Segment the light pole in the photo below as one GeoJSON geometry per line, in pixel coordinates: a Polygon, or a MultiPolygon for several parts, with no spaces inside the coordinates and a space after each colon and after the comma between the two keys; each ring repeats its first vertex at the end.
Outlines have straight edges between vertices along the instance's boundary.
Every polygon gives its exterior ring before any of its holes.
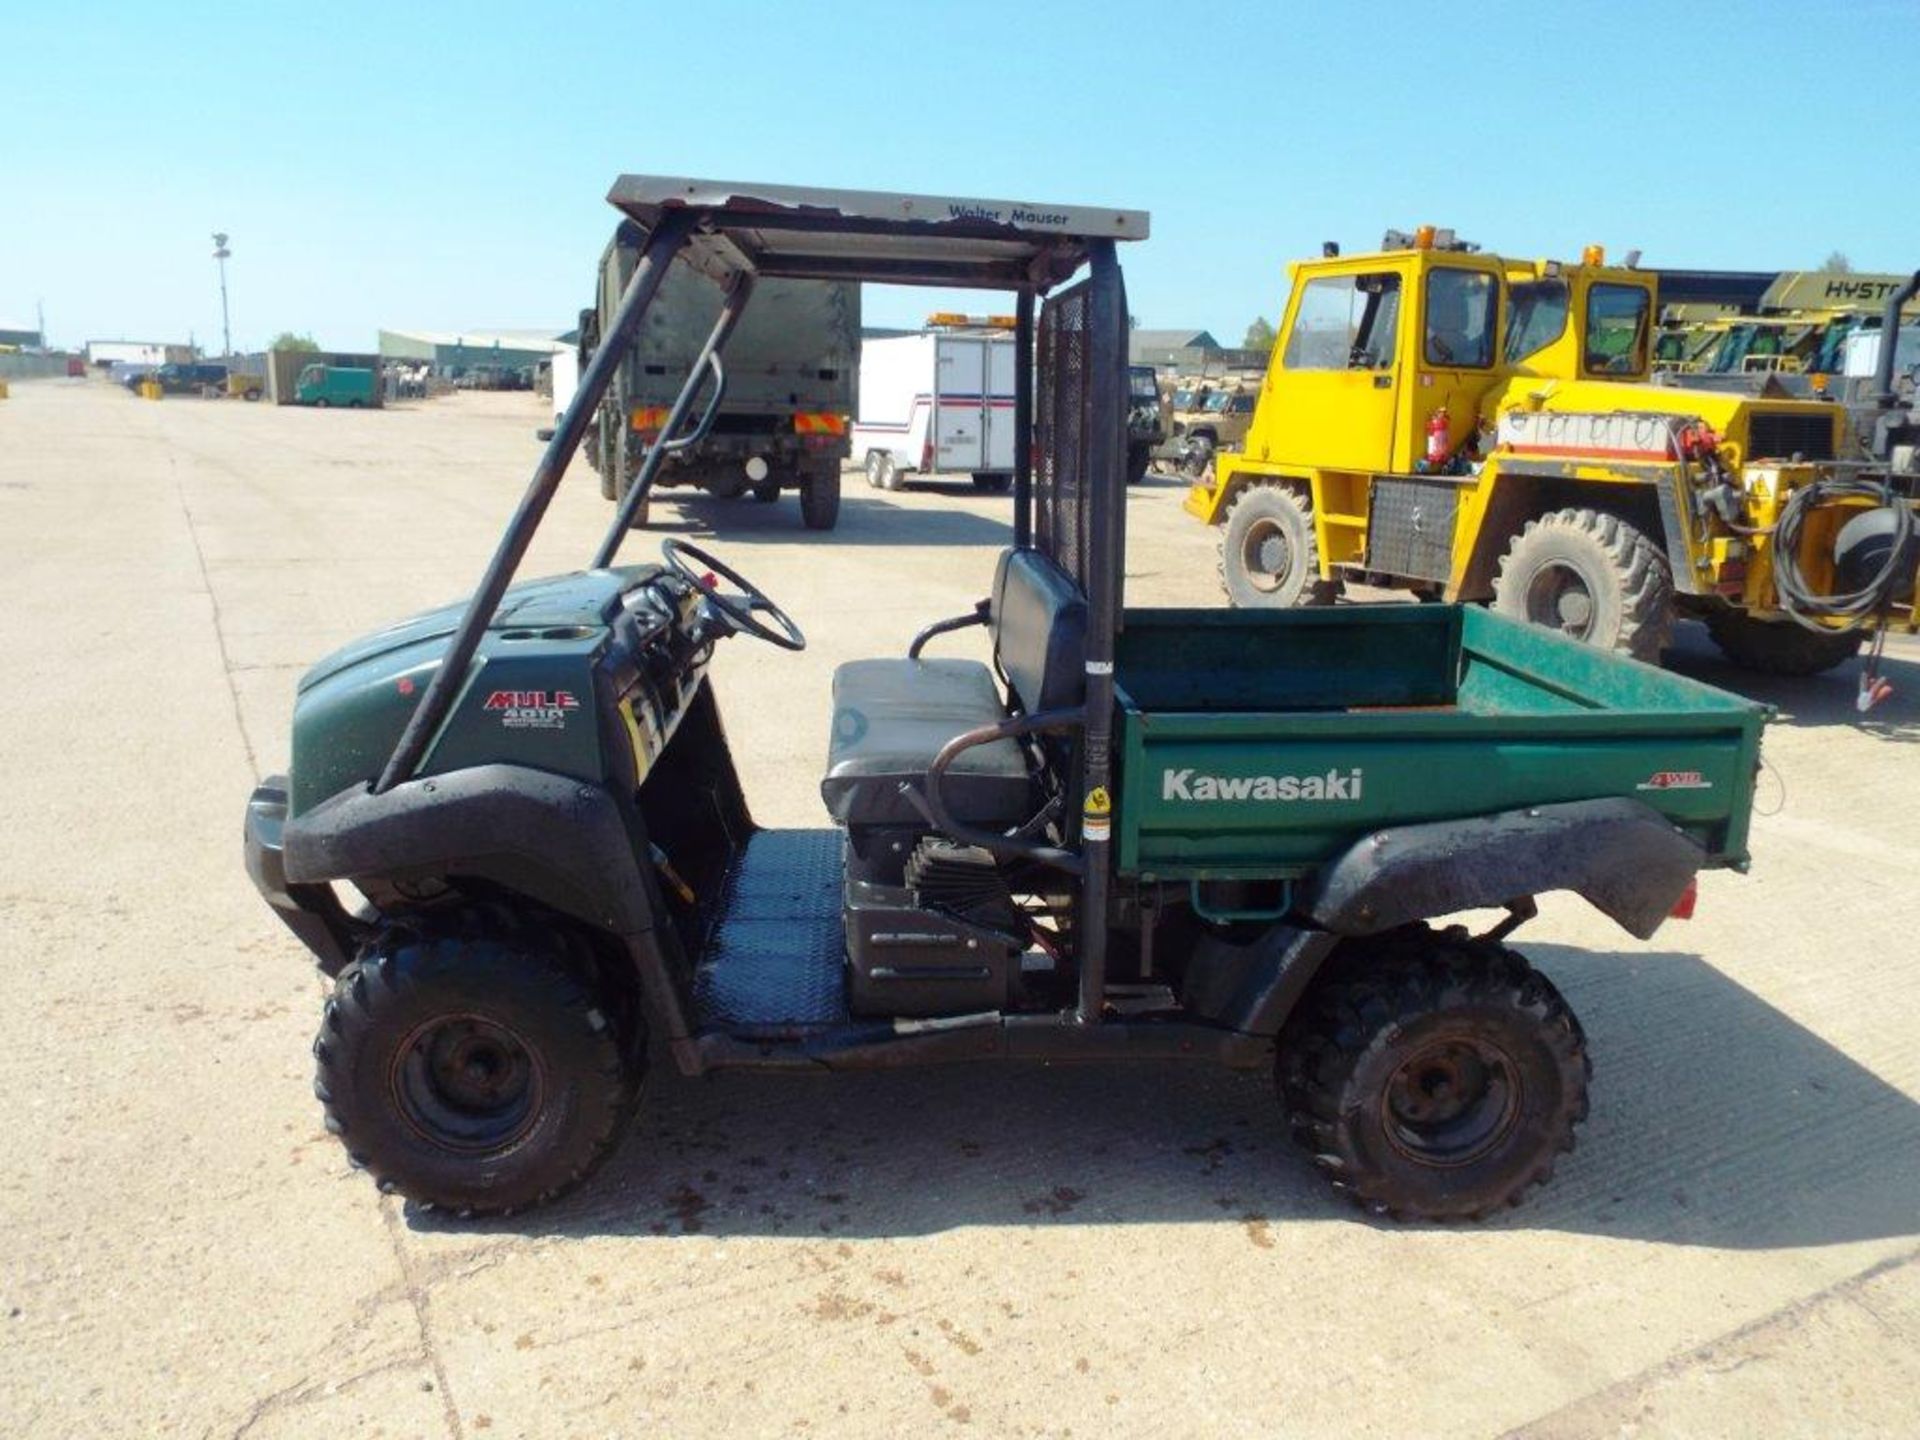
{"type": "Polygon", "coordinates": [[[216,247],[212,256],[218,261],[223,323],[223,359],[231,357],[232,352],[228,313],[228,301],[226,271],[226,261],[231,254],[227,243],[229,238],[226,233],[215,232],[212,237],[216,247]]]}

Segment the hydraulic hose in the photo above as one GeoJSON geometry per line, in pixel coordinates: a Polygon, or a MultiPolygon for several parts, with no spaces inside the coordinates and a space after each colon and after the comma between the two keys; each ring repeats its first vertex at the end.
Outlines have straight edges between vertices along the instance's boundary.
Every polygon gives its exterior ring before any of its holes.
{"type": "Polygon", "coordinates": [[[1912,507],[1883,484],[1860,478],[1824,478],[1791,493],[1772,532],[1774,582],[1782,607],[1793,621],[1813,631],[1828,633],[1866,628],[1889,609],[1901,580],[1901,566],[1910,562],[1914,523],[1912,507]],[[1887,556],[1873,577],[1857,590],[1827,594],[1815,593],[1799,567],[1800,540],[1807,517],[1826,504],[1852,499],[1868,499],[1878,506],[1892,509],[1895,527],[1887,556]],[[1821,623],[1822,617],[1846,622],[1838,627],[1821,623]]]}

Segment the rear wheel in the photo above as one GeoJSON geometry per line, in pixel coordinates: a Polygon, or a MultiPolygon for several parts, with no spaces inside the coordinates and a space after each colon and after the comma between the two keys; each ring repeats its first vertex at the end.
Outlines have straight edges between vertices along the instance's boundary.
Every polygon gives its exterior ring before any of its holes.
{"type": "Polygon", "coordinates": [[[1242,490],[1229,509],[1222,532],[1219,567],[1222,586],[1236,608],[1278,608],[1331,603],[1336,587],[1320,579],[1316,539],[1309,498],[1294,489],[1272,484],[1253,484],[1242,490]]]}
{"type": "Polygon", "coordinates": [[[243,391],[243,399],[248,403],[256,402],[261,399],[262,395],[261,389],[257,387],[249,387],[243,391]]]}
{"type": "Polygon", "coordinates": [[[415,927],[389,929],[339,975],[314,1046],[316,1094],[354,1164],[370,1173],[383,1191],[397,1191],[417,1202],[467,1213],[502,1213],[551,1200],[585,1179],[611,1152],[630,1120],[644,1070],[644,1039],[630,1000],[602,979],[586,942],[566,932],[530,923],[504,907],[486,907],[415,927]]]}
{"type": "Polygon", "coordinates": [[[1589,509],[1565,509],[1531,520],[1509,546],[1494,583],[1494,610],[1602,648],[1616,650],[1649,663],[1657,663],[1669,639],[1673,615],[1673,582],[1667,560],[1647,535],[1619,517],[1589,509]]]}
{"type": "Polygon", "coordinates": [[[1518,1202],[1550,1176],[1558,1155],[1573,1149],[1575,1128],[1586,1116],[1590,1064],[1582,1029],[1556,988],[1509,947],[1453,929],[1437,931],[1422,925],[1346,943],[1283,1032],[1277,1079],[1295,1137],[1343,1195],[1375,1213],[1405,1220],[1477,1219],[1518,1202]]]}
{"type": "Polygon", "coordinates": [[[1786,676],[1803,677],[1824,673],[1856,655],[1866,636],[1860,632],[1814,632],[1789,620],[1767,622],[1738,612],[1716,612],[1705,617],[1709,635],[1719,649],[1736,664],[1755,671],[1786,676]]]}
{"type": "Polygon", "coordinates": [[[325,409],[330,407],[330,402],[324,397],[317,398],[312,402],[315,408],[325,409]]]}
{"type": "Polygon", "coordinates": [[[841,477],[837,467],[829,470],[817,471],[803,477],[800,487],[801,514],[806,528],[817,530],[831,530],[836,526],[841,502],[841,477]]]}
{"type": "Polygon", "coordinates": [[[1214,438],[1207,433],[1190,437],[1181,453],[1178,466],[1179,471],[1193,479],[1201,479],[1212,462],[1216,448],[1214,438]]]}

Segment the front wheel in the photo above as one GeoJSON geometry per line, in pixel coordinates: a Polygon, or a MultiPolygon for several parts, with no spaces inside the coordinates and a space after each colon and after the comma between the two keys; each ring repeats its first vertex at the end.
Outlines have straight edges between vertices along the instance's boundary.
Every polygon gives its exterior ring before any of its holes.
{"type": "Polygon", "coordinates": [[[1793,677],[1808,677],[1828,671],[1856,655],[1866,636],[1860,631],[1811,631],[1789,620],[1769,622],[1731,611],[1710,613],[1705,619],[1709,635],[1715,644],[1733,663],[1758,672],[1793,677]]]}
{"type": "Polygon", "coordinates": [[[1587,1116],[1590,1063],[1581,1027],[1559,992],[1517,952],[1495,941],[1419,925],[1348,943],[1336,955],[1283,1032],[1277,1079],[1293,1134],[1339,1191],[1366,1210],[1401,1220],[1476,1220],[1514,1204],[1550,1177],[1558,1155],[1573,1149],[1575,1127],[1587,1116]]]}
{"type": "Polygon", "coordinates": [[[1229,509],[1222,532],[1219,561],[1220,583],[1236,608],[1280,608],[1331,603],[1335,586],[1320,579],[1316,536],[1310,500],[1298,490],[1268,483],[1246,486],[1229,509]]]}
{"type": "Polygon", "coordinates": [[[428,929],[390,929],[339,975],[315,1043],[315,1092],[353,1164],[368,1171],[383,1191],[396,1191],[419,1203],[471,1214],[501,1214],[551,1200],[585,1179],[611,1152],[631,1118],[645,1064],[638,1018],[598,976],[585,943],[495,908],[435,921],[428,929]]]}
{"type": "Polygon", "coordinates": [[[800,506],[805,527],[814,530],[830,530],[836,527],[841,501],[841,478],[838,468],[813,472],[802,479],[800,489],[800,506]]]}
{"type": "Polygon", "coordinates": [[[330,403],[325,397],[315,399],[312,403],[315,408],[325,409],[330,407],[330,403]]]}

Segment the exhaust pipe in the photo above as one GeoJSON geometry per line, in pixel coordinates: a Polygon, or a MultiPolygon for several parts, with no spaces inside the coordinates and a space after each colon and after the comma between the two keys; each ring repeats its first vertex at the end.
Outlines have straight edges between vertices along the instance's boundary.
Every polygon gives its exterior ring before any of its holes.
{"type": "Polygon", "coordinates": [[[1883,314],[1880,349],[1875,372],[1876,407],[1883,412],[1894,408],[1897,397],[1894,388],[1894,374],[1900,326],[1900,314],[1907,302],[1920,292],[1920,271],[1916,271],[1888,300],[1883,314]]]}

